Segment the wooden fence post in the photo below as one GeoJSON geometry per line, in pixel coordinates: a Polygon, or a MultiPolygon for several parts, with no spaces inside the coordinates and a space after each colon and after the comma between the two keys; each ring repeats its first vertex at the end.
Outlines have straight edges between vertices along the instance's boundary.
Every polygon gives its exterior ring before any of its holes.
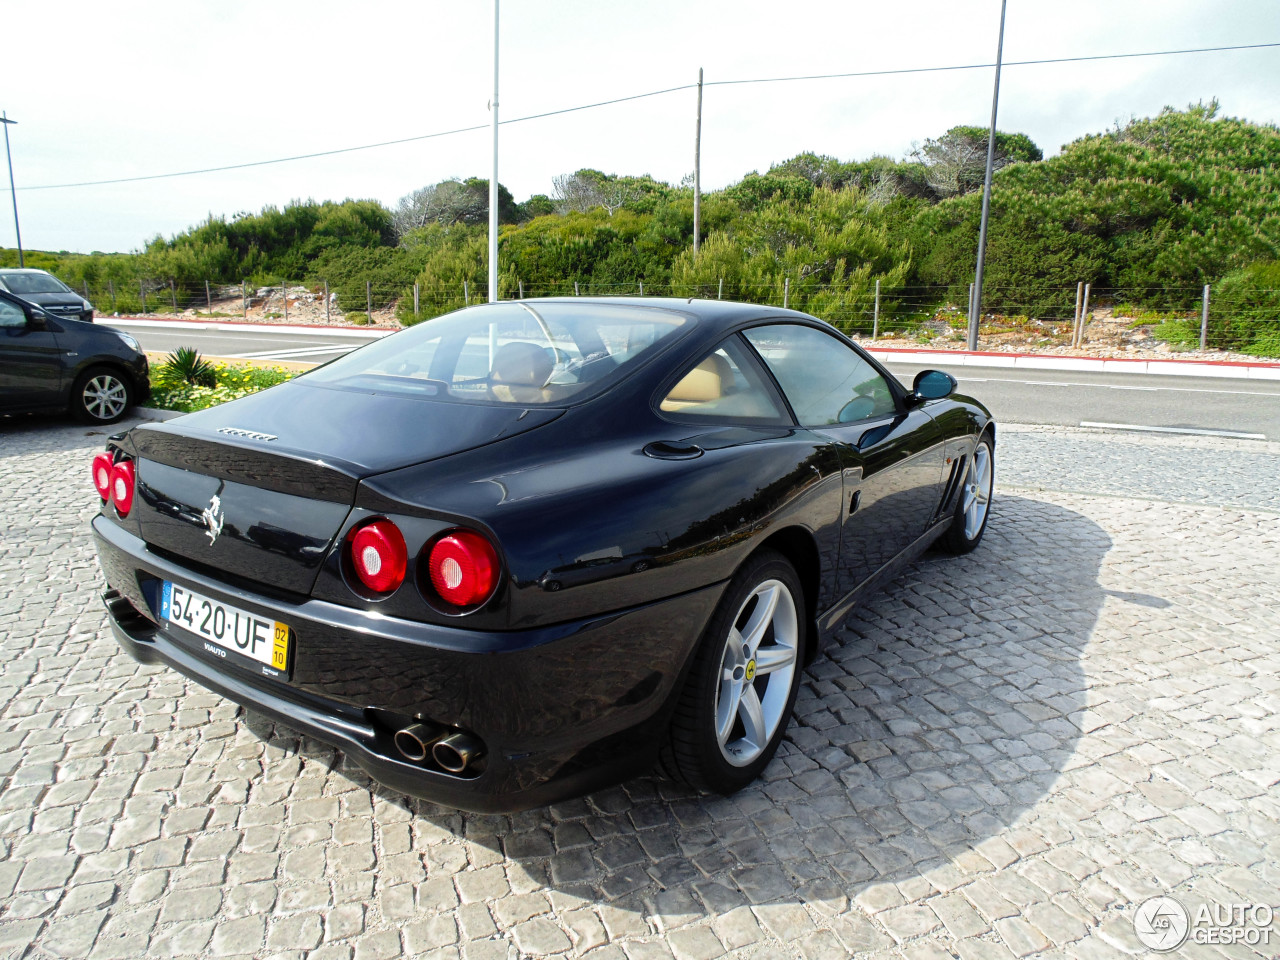
{"type": "Polygon", "coordinates": [[[875,297],[873,319],[873,333],[872,337],[873,341],[878,338],[878,333],[880,310],[881,280],[877,278],[875,289],[875,297]]]}
{"type": "Polygon", "coordinates": [[[1210,300],[1210,285],[1206,284],[1203,288],[1203,300],[1201,324],[1200,337],[1200,350],[1204,352],[1207,348],[1207,340],[1210,300]]]}
{"type": "Polygon", "coordinates": [[[1080,319],[1078,339],[1074,345],[1078,347],[1083,345],[1085,341],[1085,334],[1087,323],[1087,315],[1089,307],[1089,302],[1091,290],[1091,283],[1086,281],[1084,288],[1080,319]]]}

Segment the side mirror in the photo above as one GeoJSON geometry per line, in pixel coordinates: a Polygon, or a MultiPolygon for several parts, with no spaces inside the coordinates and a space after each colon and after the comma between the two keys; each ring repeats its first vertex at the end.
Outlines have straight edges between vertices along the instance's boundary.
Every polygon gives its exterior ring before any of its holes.
{"type": "Polygon", "coordinates": [[[951,375],[943,371],[933,370],[925,370],[918,373],[914,379],[911,399],[917,403],[922,402],[942,399],[949,396],[958,389],[958,381],[951,375]]]}
{"type": "Polygon", "coordinates": [[[28,327],[35,330],[41,330],[46,328],[47,314],[41,309],[37,307],[32,307],[27,311],[28,323],[28,327]]]}

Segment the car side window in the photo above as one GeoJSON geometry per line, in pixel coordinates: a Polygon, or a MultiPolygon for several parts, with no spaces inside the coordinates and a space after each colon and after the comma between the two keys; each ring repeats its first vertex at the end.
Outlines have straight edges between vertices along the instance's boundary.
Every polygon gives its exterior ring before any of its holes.
{"type": "Polygon", "coordinates": [[[764,377],[737,336],[723,342],[683,375],[666,394],[659,405],[660,411],[671,419],[695,419],[736,420],[777,424],[790,423],[789,418],[775,398],[764,377]]]}
{"type": "Polygon", "coordinates": [[[885,378],[848,345],[821,330],[798,324],[772,324],[749,329],[743,332],[773,373],[791,405],[799,423],[805,426],[821,426],[852,422],[897,413],[897,405],[894,395],[885,378]]]}
{"type": "Polygon", "coordinates": [[[27,320],[26,316],[21,308],[7,301],[0,301],[0,328],[14,328],[25,327],[27,320]]]}

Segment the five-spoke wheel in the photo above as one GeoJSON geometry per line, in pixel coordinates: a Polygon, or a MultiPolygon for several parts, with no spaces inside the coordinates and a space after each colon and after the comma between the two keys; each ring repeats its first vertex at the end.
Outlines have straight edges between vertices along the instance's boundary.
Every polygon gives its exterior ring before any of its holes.
{"type": "Polygon", "coordinates": [[[725,638],[721,660],[720,683],[716,692],[715,713],[716,738],[725,759],[736,767],[754,762],[762,753],[785,717],[796,670],[799,622],[794,599],[785,584],[778,580],[768,580],[758,585],[743,603],[725,638]]]}
{"type": "Polygon", "coordinates": [[[984,434],[977,443],[968,459],[951,526],[939,541],[943,548],[953,553],[966,553],[974,549],[982,538],[986,525],[993,493],[994,475],[994,461],[993,442],[990,434],[984,434]]]}
{"type": "Polygon", "coordinates": [[[674,716],[662,760],[669,773],[704,790],[730,794],[755,779],[774,754],[784,734],[795,701],[806,639],[806,622],[803,591],[794,568],[781,554],[763,550],[745,563],[726,590],[704,634],[674,716]]]}

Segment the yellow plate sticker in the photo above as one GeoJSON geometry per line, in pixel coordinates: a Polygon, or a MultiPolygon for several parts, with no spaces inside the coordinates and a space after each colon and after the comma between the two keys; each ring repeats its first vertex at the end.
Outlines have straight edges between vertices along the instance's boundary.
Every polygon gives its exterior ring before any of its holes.
{"type": "Polygon", "coordinates": [[[281,671],[287,671],[289,643],[288,645],[289,629],[284,623],[275,622],[272,655],[272,666],[281,671]]]}

